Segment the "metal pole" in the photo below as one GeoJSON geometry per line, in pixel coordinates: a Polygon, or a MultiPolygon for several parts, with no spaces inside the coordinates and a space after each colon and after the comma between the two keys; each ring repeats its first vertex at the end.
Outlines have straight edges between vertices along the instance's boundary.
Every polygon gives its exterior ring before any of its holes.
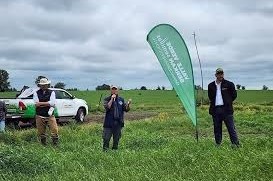
{"type": "Polygon", "coordinates": [[[199,134],[198,125],[196,123],[196,138],[197,144],[199,141],[199,134]]]}
{"type": "Polygon", "coordinates": [[[100,98],[98,104],[97,110],[99,111],[99,108],[101,104],[101,100],[103,95],[103,93],[101,93],[100,98]]]}
{"type": "Polygon", "coordinates": [[[196,50],[199,63],[201,75],[202,84],[201,87],[202,91],[201,89],[201,107],[203,104],[203,89],[204,91],[203,86],[203,75],[201,63],[198,50],[196,42],[196,36],[195,32],[193,33],[195,44],[195,46],[196,50]]]}

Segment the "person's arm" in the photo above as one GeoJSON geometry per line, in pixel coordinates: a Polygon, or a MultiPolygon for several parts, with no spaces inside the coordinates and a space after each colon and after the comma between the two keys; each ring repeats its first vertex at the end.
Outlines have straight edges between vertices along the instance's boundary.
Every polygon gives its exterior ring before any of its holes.
{"type": "Polygon", "coordinates": [[[231,87],[230,91],[232,99],[233,102],[237,97],[237,91],[236,91],[234,83],[231,82],[231,87]]]}
{"type": "Polygon", "coordinates": [[[117,95],[113,94],[110,99],[109,101],[107,97],[104,101],[104,106],[106,110],[109,110],[111,108],[112,104],[116,97],[116,96],[117,95]]]}
{"type": "Polygon", "coordinates": [[[212,90],[210,84],[208,86],[208,95],[210,102],[213,100],[212,90]]]}
{"type": "MultiPolygon", "coordinates": [[[[50,106],[50,102],[39,102],[39,99],[37,93],[38,92],[34,92],[33,97],[34,103],[35,101],[35,106],[38,107],[46,107],[50,106]]],[[[54,93],[54,98],[55,96],[55,91],[54,93]]],[[[55,101],[54,104],[55,106],[55,101]]],[[[52,97],[52,94],[51,95],[52,97]]],[[[51,97],[50,98],[51,100],[51,97]]]]}
{"type": "Polygon", "coordinates": [[[127,103],[124,104],[124,111],[127,112],[130,110],[131,99],[129,99],[127,103]]]}
{"type": "Polygon", "coordinates": [[[35,93],[34,91],[33,96],[33,100],[35,104],[36,107],[42,107],[41,102],[40,104],[39,99],[36,91],[35,93]]]}
{"type": "Polygon", "coordinates": [[[37,103],[39,103],[39,99],[36,91],[35,93],[34,91],[33,96],[33,100],[36,106],[37,103]]]}
{"type": "Polygon", "coordinates": [[[55,107],[56,101],[56,95],[54,91],[53,90],[50,97],[50,101],[49,99],[48,103],[51,107],[55,107]]]}
{"type": "Polygon", "coordinates": [[[3,102],[3,110],[6,115],[7,113],[7,108],[5,102],[3,102]]]}

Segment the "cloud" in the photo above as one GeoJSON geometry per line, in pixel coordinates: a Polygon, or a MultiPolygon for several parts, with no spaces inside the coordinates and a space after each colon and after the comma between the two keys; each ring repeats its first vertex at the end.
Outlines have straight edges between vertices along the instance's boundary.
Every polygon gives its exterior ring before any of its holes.
{"type": "Polygon", "coordinates": [[[160,23],[169,23],[175,26],[187,43],[193,62],[196,84],[201,84],[200,73],[192,33],[195,32],[197,36],[197,43],[201,58],[204,76],[204,83],[207,84],[214,79],[214,72],[217,67],[223,67],[226,73],[226,77],[237,83],[244,85],[248,88],[261,88],[263,84],[273,87],[272,74],[273,67],[272,60],[273,54],[271,50],[273,46],[272,34],[273,6],[272,2],[264,0],[252,0],[247,3],[235,1],[207,1],[197,2],[186,0],[175,0],[170,2],[159,0],[154,2],[141,0],[136,2],[121,0],[114,1],[64,0],[57,1],[37,0],[24,1],[20,0],[0,1],[1,24],[0,39],[0,59],[1,69],[6,69],[10,73],[11,85],[18,88],[25,84],[32,84],[38,75],[44,75],[50,77],[54,82],[63,81],[70,87],[78,87],[82,89],[92,89],[102,83],[118,84],[126,88],[133,88],[142,86],[155,87],[163,85],[171,87],[160,66],[146,40],[146,36],[152,27],[160,23]]]}

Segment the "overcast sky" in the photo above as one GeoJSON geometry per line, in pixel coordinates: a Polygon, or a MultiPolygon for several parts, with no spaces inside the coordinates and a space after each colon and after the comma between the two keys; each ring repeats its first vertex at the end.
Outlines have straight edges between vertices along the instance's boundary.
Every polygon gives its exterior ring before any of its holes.
{"type": "Polygon", "coordinates": [[[39,75],[47,76],[54,84],[60,81],[65,83],[67,88],[78,87],[82,89],[93,89],[98,85],[105,84],[116,84],[126,89],[136,88],[144,85],[151,89],[160,86],[171,87],[160,65],[146,40],[147,33],[157,24],[166,23],[173,25],[182,35],[189,49],[193,63],[196,84],[201,84],[200,71],[194,45],[193,32],[197,34],[197,43],[203,68],[205,89],[210,81],[214,80],[214,72],[217,67],[222,67],[225,72],[225,77],[237,84],[245,85],[247,89],[261,89],[264,84],[273,90],[273,1],[265,0],[250,0],[246,1],[230,0],[204,0],[200,1],[184,0],[139,0],[135,1],[125,0],[102,0],[98,1],[84,0],[0,0],[0,68],[9,71],[11,86],[19,89],[24,85],[34,86],[34,80],[39,75]]]}

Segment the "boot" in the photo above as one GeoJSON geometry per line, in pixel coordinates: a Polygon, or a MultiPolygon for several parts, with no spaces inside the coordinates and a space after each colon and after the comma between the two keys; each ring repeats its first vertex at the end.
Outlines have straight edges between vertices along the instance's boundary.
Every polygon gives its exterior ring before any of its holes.
{"type": "Polygon", "coordinates": [[[109,147],[109,142],[105,141],[103,143],[103,151],[106,151],[104,152],[108,151],[109,147]]]}
{"type": "Polygon", "coordinates": [[[114,142],[112,148],[112,150],[118,150],[118,142],[114,142]]]}
{"type": "Polygon", "coordinates": [[[40,140],[42,145],[46,146],[47,142],[46,144],[46,137],[41,137],[41,139],[40,140]]]}
{"type": "Polygon", "coordinates": [[[58,146],[59,141],[57,140],[59,140],[58,137],[53,137],[52,140],[53,146],[58,146]]]}

